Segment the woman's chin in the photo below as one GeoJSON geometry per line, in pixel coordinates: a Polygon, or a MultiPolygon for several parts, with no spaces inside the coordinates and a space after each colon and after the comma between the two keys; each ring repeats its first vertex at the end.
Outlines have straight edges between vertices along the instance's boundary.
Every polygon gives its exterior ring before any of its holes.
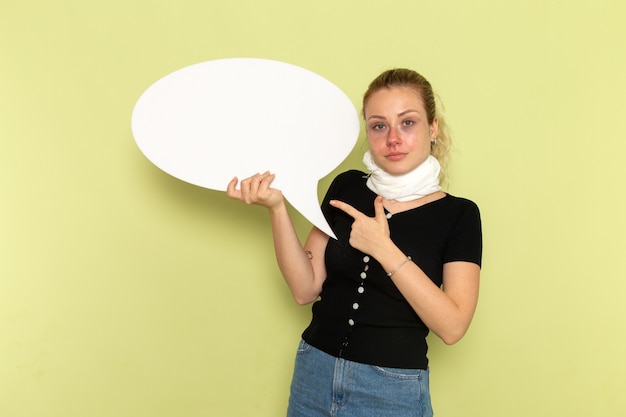
{"type": "Polygon", "coordinates": [[[410,169],[408,169],[402,164],[395,163],[393,164],[387,164],[386,166],[382,167],[381,168],[390,175],[397,176],[403,175],[410,171],[410,169]]]}

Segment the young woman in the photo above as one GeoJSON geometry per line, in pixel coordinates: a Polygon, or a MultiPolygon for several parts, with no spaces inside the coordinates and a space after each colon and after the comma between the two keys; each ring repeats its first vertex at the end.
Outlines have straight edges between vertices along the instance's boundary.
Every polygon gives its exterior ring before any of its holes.
{"type": "Polygon", "coordinates": [[[430,399],[426,335],[432,331],[447,344],[458,342],[467,330],[477,305],[482,247],[481,224],[478,207],[472,202],[443,192],[440,186],[451,141],[441,115],[437,111],[432,87],[424,77],[409,69],[393,69],[383,73],[373,80],[363,97],[363,110],[369,147],[363,159],[368,173],[352,170],[339,175],[332,183],[322,203],[322,209],[338,240],[331,239],[314,226],[303,247],[296,234],[281,192],[271,187],[274,176],[268,172],[244,179],[237,190],[237,177],[229,183],[227,195],[247,203],[265,206],[269,210],[278,265],[296,301],[300,304],[314,303],[312,321],[304,332],[298,349],[287,416],[424,417],[433,415],[430,399]]]}

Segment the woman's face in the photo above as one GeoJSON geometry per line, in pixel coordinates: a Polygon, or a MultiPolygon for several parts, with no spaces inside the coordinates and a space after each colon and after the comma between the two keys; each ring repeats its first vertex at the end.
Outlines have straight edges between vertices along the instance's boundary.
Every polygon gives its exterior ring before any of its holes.
{"type": "Polygon", "coordinates": [[[430,154],[431,142],[437,137],[438,129],[438,122],[435,117],[432,124],[428,124],[426,111],[420,95],[413,89],[409,87],[393,87],[382,89],[372,94],[366,104],[364,110],[367,136],[371,154],[377,166],[392,175],[400,175],[408,173],[425,161],[430,154]]]}

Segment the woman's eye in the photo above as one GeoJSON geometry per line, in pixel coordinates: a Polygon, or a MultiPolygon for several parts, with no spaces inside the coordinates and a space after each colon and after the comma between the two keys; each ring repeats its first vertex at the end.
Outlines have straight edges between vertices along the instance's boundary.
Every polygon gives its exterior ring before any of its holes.
{"type": "Polygon", "coordinates": [[[384,129],[384,124],[380,123],[376,123],[378,124],[373,124],[371,127],[372,130],[380,130],[384,129]]]}
{"type": "Polygon", "coordinates": [[[403,123],[404,126],[411,126],[415,124],[416,123],[412,120],[405,120],[403,123]]]}

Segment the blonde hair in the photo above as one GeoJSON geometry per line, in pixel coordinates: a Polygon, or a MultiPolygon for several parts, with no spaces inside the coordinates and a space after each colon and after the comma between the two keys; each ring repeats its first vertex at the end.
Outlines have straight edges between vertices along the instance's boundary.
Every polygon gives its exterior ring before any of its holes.
{"type": "Polygon", "coordinates": [[[414,89],[422,99],[427,115],[428,124],[431,126],[436,117],[438,121],[438,134],[436,140],[436,144],[431,145],[431,155],[437,158],[441,166],[439,178],[442,184],[447,183],[447,171],[449,155],[452,145],[452,141],[448,126],[445,122],[442,112],[436,104],[437,98],[433,91],[432,87],[428,80],[414,70],[402,68],[388,70],[383,72],[370,83],[363,97],[362,108],[363,117],[365,118],[365,109],[367,102],[372,94],[382,89],[396,87],[408,87],[414,89]]]}

